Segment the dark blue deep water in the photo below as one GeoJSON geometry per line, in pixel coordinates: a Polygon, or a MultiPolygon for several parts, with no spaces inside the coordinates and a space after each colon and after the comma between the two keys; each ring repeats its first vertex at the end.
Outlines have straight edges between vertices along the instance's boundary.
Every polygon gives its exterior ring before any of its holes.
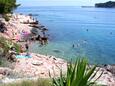
{"type": "Polygon", "coordinates": [[[40,48],[38,42],[35,43],[30,46],[32,52],[37,53],[52,55],[62,58],[69,59],[73,58],[74,59],[77,57],[86,57],[89,59],[90,63],[105,64],[115,64],[115,9],[99,8],[90,8],[72,7],[21,7],[17,9],[16,12],[26,14],[31,13],[35,15],[34,17],[38,19],[42,25],[44,25],[49,29],[48,34],[50,34],[49,39],[49,44],[45,46],[41,47],[40,48]],[[72,46],[74,43],[74,48],[72,48],[72,46]]]}

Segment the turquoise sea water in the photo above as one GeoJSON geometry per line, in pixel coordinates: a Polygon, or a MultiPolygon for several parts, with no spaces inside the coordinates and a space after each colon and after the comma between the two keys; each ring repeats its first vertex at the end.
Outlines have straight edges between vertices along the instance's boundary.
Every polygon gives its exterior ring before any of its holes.
{"type": "Polygon", "coordinates": [[[49,38],[49,42],[48,45],[41,47],[40,48],[38,42],[35,43],[30,46],[32,52],[37,53],[39,53],[47,55],[47,54],[57,56],[62,58],[69,59],[73,58],[74,60],[77,56],[81,56],[88,57],[88,58],[91,63],[104,64],[115,64],[115,9],[99,8],[90,8],[72,7],[21,7],[17,9],[16,12],[18,12],[26,14],[31,13],[36,15],[37,16],[33,16],[38,19],[42,25],[44,25],[49,29],[48,34],[50,34],[49,38]],[[74,49],[72,46],[74,43],[74,49]]]}

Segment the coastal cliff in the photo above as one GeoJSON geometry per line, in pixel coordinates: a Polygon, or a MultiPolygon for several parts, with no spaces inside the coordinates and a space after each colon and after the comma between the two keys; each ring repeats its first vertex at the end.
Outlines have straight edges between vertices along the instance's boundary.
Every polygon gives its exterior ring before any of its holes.
{"type": "Polygon", "coordinates": [[[107,1],[109,2],[101,3],[97,3],[96,2],[95,7],[102,8],[115,8],[115,1],[107,1]]]}

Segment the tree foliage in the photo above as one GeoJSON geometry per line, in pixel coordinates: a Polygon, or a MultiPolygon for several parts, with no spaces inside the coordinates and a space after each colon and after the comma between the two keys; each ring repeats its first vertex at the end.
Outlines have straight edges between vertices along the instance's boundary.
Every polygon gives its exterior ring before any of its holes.
{"type": "Polygon", "coordinates": [[[16,0],[0,0],[0,14],[3,14],[12,13],[13,10],[19,6],[19,4],[16,4],[16,0]]]}

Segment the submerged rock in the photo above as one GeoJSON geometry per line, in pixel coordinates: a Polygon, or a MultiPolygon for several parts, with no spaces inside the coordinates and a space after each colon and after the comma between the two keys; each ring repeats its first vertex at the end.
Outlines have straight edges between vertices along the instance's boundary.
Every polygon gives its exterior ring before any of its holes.
{"type": "Polygon", "coordinates": [[[61,51],[59,50],[53,50],[53,52],[57,53],[61,53],[61,51]]]}

